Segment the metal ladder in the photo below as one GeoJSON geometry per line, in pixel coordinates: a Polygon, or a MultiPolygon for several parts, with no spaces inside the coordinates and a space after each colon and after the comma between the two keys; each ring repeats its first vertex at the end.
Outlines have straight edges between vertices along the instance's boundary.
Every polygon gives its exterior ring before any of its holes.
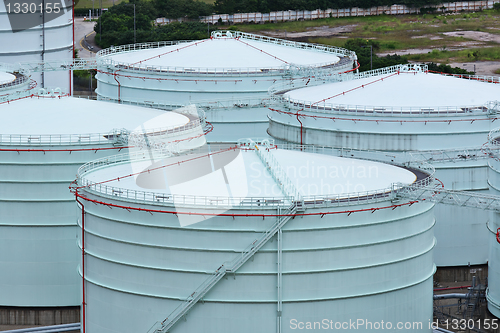
{"type": "Polygon", "coordinates": [[[303,210],[302,202],[295,202],[278,216],[276,223],[263,234],[260,238],[255,240],[232,261],[224,263],[207,279],[162,322],[157,322],[147,333],[165,333],[170,331],[180,319],[186,315],[194,305],[208,293],[226,274],[234,272],[244,264],[259,250],[292,218],[298,210],[303,210]]]}

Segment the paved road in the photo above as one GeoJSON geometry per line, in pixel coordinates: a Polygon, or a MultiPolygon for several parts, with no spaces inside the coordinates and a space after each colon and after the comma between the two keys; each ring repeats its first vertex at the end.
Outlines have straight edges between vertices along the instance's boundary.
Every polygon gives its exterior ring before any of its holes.
{"type": "Polygon", "coordinates": [[[90,58],[95,57],[95,53],[99,50],[95,46],[93,50],[88,50],[85,43],[83,41],[84,37],[87,36],[87,40],[93,44],[93,37],[96,35],[93,32],[95,22],[85,21],[81,17],[77,17],[74,22],[75,30],[75,47],[78,51],[78,56],[81,58],[90,58]]]}

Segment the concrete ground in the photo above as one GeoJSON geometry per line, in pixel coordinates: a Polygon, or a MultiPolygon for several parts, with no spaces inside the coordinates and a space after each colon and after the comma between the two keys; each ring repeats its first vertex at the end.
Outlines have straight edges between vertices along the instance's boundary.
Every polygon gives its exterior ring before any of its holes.
{"type": "Polygon", "coordinates": [[[101,49],[95,44],[94,36],[95,38],[94,26],[96,22],[84,21],[82,17],[77,17],[74,22],[75,30],[75,47],[78,51],[78,57],[83,58],[90,58],[95,57],[95,53],[101,49]],[[94,48],[90,50],[89,45],[94,48]],[[85,44],[85,36],[87,42],[85,44]]]}

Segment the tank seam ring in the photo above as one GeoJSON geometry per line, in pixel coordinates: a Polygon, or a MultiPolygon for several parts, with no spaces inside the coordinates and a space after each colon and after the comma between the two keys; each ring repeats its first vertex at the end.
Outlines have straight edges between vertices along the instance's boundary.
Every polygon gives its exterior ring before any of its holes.
{"type": "MultiPolygon", "coordinates": [[[[427,249],[422,252],[409,256],[395,260],[369,265],[359,267],[355,267],[341,268],[318,271],[299,272],[295,271],[291,272],[283,272],[284,275],[289,275],[310,274],[308,273],[316,274],[334,272],[352,271],[356,270],[393,265],[399,263],[416,259],[427,254],[432,251],[437,243],[436,239],[434,238],[431,246],[427,249]]],[[[182,270],[159,267],[147,266],[127,263],[121,262],[115,260],[107,259],[103,257],[90,252],[86,249],[85,253],[98,259],[104,261],[114,263],[114,264],[145,269],[162,271],[177,272],[182,272],[196,274],[203,274],[208,275],[212,272],[203,271],[194,271],[182,270]]],[[[277,273],[271,272],[264,273],[240,273],[237,275],[274,275],[277,273]]],[[[81,245],[78,241],[78,246],[81,251],[81,245]]]]}
{"type": "MultiPolygon", "coordinates": [[[[436,267],[434,264],[433,267],[432,272],[426,277],[416,282],[403,286],[391,289],[369,293],[362,294],[337,297],[325,298],[321,299],[299,300],[283,300],[282,303],[298,303],[307,302],[336,300],[352,298],[356,298],[379,295],[380,294],[385,294],[389,292],[393,292],[411,287],[413,287],[423,283],[432,278],[436,271],[436,267]]],[[[86,282],[91,283],[97,286],[107,289],[134,295],[144,296],[156,298],[165,299],[184,301],[186,298],[179,298],[134,292],[111,287],[109,286],[102,285],[86,277],[86,282]]],[[[221,303],[276,303],[276,300],[263,301],[263,300],[240,301],[236,300],[229,301],[204,299],[204,302],[221,303]]],[[[78,270],[79,275],[82,276],[80,268],[78,270]]]]}
{"type": "MultiPolygon", "coordinates": [[[[323,251],[340,249],[351,248],[355,248],[369,246],[373,246],[380,245],[397,241],[400,241],[422,235],[430,230],[435,226],[436,222],[435,217],[432,224],[428,228],[421,230],[414,234],[405,236],[400,238],[394,238],[387,240],[377,242],[354,245],[334,247],[311,249],[293,249],[283,250],[283,252],[289,252],[287,253],[298,252],[323,251]]],[[[169,246],[156,245],[152,244],[143,244],[135,242],[119,239],[112,238],[86,229],[85,231],[90,234],[96,237],[110,241],[126,244],[134,245],[151,248],[155,248],[168,249],[182,251],[199,251],[222,252],[226,253],[229,252],[239,253],[242,251],[219,249],[212,249],[200,248],[196,249],[190,248],[185,248],[169,246]]],[[[273,250],[259,250],[259,252],[276,252],[273,250]]],[[[81,230],[81,225],[78,220],[77,225],[81,230]]],[[[396,222],[400,220],[394,221],[396,222]]]]}

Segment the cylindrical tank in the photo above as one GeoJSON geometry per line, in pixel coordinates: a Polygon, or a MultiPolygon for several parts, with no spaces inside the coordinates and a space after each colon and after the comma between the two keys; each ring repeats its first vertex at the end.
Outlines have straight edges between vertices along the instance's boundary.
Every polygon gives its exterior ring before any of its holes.
{"type": "Polygon", "coordinates": [[[150,103],[160,103],[172,105],[181,105],[208,101],[225,103],[225,109],[207,110],[207,120],[215,125],[216,133],[223,133],[227,127],[237,128],[238,135],[229,139],[217,137],[213,140],[236,141],[243,137],[266,136],[267,121],[267,108],[255,112],[255,108],[266,98],[269,87],[278,81],[309,75],[311,71],[326,73],[338,73],[352,70],[357,56],[352,52],[344,49],[289,41],[235,31],[213,32],[211,38],[206,40],[136,44],[109,48],[98,52],[97,58],[100,62],[97,76],[97,98],[121,102],[150,103]],[[246,116],[239,109],[244,105],[246,116]],[[250,117],[253,126],[246,126],[250,117]],[[218,123],[223,129],[218,129],[218,123]]]}
{"type": "MultiPolygon", "coordinates": [[[[491,313],[500,319],[500,213],[496,212],[491,212],[491,217],[487,227],[489,231],[489,243],[490,249],[488,265],[488,285],[487,294],[488,308],[491,313]]],[[[489,136],[488,148],[493,148],[491,149],[486,149],[490,152],[489,167],[489,178],[488,182],[493,195],[500,195],[500,156],[499,152],[500,136],[500,130],[497,129],[492,131],[489,136]]]]}
{"type": "Polygon", "coordinates": [[[187,143],[183,148],[202,144],[203,137],[196,134],[200,127],[191,115],[60,96],[54,93],[35,96],[1,104],[0,143],[0,293],[0,305],[21,307],[76,306],[80,304],[79,281],[77,272],[78,252],[76,245],[76,214],[74,199],[68,188],[74,179],[78,167],[93,159],[127,151],[127,137],[131,138],[137,149],[145,148],[143,137],[149,137],[148,144],[162,148],[160,138],[187,143]],[[141,135],[130,132],[139,126],[141,135]]]}
{"type": "MultiPolygon", "coordinates": [[[[73,60],[73,25],[72,2],[62,1],[63,2],[51,3],[45,2],[47,7],[44,15],[40,14],[40,3],[28,4],[27,12],[24,8],[17,8],[14,2],[0,2],[0,36],[3,46],[0,50],[0,62],[15,64],[25,62],[38,63],[42,61],[59,60],[73,60]],[[34,12],[34,4],[39,12],[34,12]]],[[[54,72],[42,72],[32,73],[32,79],[37,82],[38,87],[59,88],[66,92],[70,92],[71,82],[70,71],[56,71],[54,72]]]]}
{"type": "Polygon", "coordinates": [[[82,323],[88,332],[152,332],[177,306],[200,291],[199,286],[215,272],[237,260],[277,223],[280,214],[294,201],[301,209],[261,249],[238,270],[229,274],[209,291],[170,332],[273,332],[281,320],[283,332],[290,332],[309,323],[337,327],[352,322],[365,332],[378,331],[382,321],[391,325],[413,325],[410,330],[430,332],[429,323],[432,319],[432,279],[435,269],[432,260],[434,215],[432,203],[411,204],[394,196],[394,183],[428,183],[427,174],[386,164],[303,152],[298,149],[278,149],[274,146],[258,144],[217,148],[211,145],[208,150],[185,156],[165,158],[141,153],[103,158],[79,168],[77,196],[81,208],[79,245],[85,254],[79,270],[84,279],[84,315],[82,323]]]}
{"type": "MultiPolygon", "coordinates": [[[[338,79],[344,82],[327,83],[304,87],[308,80],[293,82],[297,89],[290,90],[290,85],[272,88],[277,105],[270,108],[268,133],[275,139],[287,142],[330,146],[334,147],[385,151],[393,153],[419,153],[426,150],[427,155],[435,158],[432,162],[436,168],[436,177],[444,183],[445,188],[488,192],[486,159],[476,159],[476,154],[498,118],[496,103],[490,103],[500,92],[500,85],[487,82],[498,82],[498,78],[475,77],[471,79],[429,73],[424,66],[411,65],[387,68],[338,79]],[[477,151],[472,155],[466,152],[469,148],[477,151]]],[[[435,261],[438,266],[455,266],[473,264],[485,264],[488,259],[487,233],[485,226],[489,218],[488,212],[468,208],[437,205],[436,210],[436,237],[438,241],[435,252],[435,261]]]]}

